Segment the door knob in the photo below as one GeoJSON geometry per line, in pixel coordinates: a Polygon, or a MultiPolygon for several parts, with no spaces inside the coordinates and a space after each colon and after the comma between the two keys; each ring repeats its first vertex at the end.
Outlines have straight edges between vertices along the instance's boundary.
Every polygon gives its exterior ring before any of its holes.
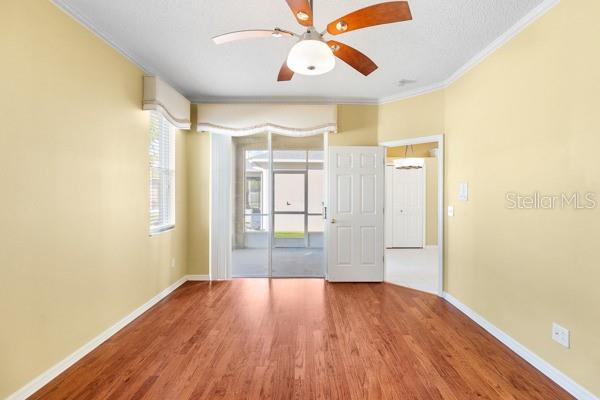
{"type": "Polygon", "coordinates": [[[331,220],[332,225],[333,224],[337,223],[336,222],[336,221],[333,217],[331,220]]]}

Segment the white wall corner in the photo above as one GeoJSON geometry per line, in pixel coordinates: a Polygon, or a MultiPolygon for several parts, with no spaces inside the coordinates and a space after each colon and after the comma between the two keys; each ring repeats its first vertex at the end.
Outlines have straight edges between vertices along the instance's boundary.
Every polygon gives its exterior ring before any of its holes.
{"type": "Polygon", "coordinates": [[[554,382],[579,400],[600,400],[600,399],[569,377],[497,327],[488,321],[469,307],[464,304],[447,292],[444,292],[444,299],[455,307],[518,355],[554,382]]]}

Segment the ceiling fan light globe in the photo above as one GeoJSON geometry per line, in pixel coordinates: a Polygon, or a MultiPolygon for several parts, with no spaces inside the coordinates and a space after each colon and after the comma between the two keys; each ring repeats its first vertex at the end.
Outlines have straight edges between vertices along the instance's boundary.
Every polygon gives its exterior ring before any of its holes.
{"type": "Polygon", "coordinates": [[[335,58],[331,50],[326,43],[319,40],[302,40],[294,45],[288,54],[287,65],[290,69],[296,73],[306,75],[320,75],[331,71],[335,66],[335,58]]]}

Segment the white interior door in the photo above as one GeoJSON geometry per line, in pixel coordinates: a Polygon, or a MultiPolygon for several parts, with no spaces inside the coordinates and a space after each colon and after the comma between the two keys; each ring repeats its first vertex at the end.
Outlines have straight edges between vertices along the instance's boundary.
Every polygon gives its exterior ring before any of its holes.
{"type": "Polygon", "coordinates": [[[392,181],[393,193],[392,209],[393,219],[393,247],[402,248],[419,248],[423,247],[423,243],[424,233],[423,229],[424,219],[424,169],[398,169],[394,168],[392,181]]]}
{"type": "Polygon", "coordinates": [[[384,224],[383,212],[384,200],[384,149],[380,147],[365,147],[343,146],[345,147],[329,147],[328,182],[329,189],[328,202],[329,212],[327,218],[328,280],[333,281],[379,282],[383,280],[384,224]]]}

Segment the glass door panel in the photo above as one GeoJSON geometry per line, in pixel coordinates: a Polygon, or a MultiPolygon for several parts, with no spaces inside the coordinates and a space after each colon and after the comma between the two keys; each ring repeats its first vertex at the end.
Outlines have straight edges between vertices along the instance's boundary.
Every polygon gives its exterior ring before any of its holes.
{"type": "Polygon", "coordinates": [[[276,213],[274,216],[274,247],[284,248],[295,247],[305,247],[305,233],[304,214],[280,214],[276,213]]]}
{"type": "Polygon", "coordinates": [[[258,134],[245,137],[236,137],[232,139],[232,143],[234,155],[233,182],[233,204],[232,273],[232,277],[269,277],[270,227],[270,202],[269,157],[268,134],[258,134]]]}
{"type": "Polygon", "coordinates": [[[249,136],[232,138],[234,157],[233,174],[232,277],[324,277],[323,235],[324,230],[323,215],[323,172],[324,156],[322,135],[298,138],[266,133],[249,136]]]}
{"type": "Polygon", "coordinates": [[[273,163],[273,212],[272,277],[324,277],[324,269],[322,209],[323,203],[323,135],[301,138],[292,138],[273,134],[272,139],[273,163]]]}
{"type": "Polygon", "coordinates": [[[294,172],[279,172],[275,171],[273,184],[274,188],[274,212],[298,212],[303,214],[305,210],[305,187],[306,173],[302,172],[298,173],[294,172]]]}

